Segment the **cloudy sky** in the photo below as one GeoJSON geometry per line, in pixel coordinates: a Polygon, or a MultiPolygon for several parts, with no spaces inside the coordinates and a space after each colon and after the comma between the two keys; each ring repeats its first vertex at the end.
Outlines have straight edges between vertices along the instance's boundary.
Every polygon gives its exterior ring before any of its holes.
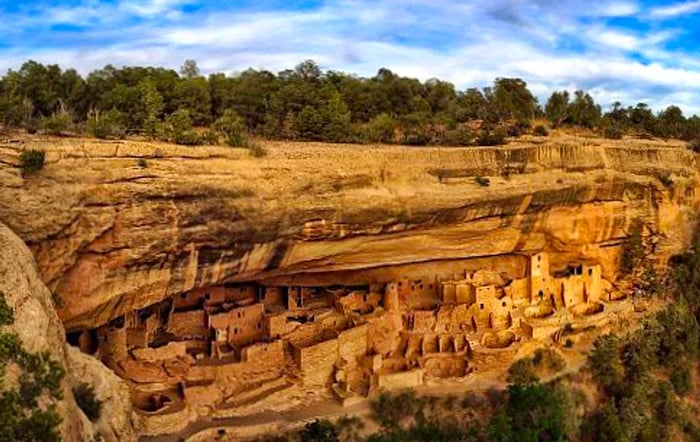
{"type": "Polygon", "coordinates": [[[178,68],[186,58],[196,59],[204,73],[216,71],[234,72],[250,67],[279,71],[311,57],[323,67],[372,77],[381,66],[423,80],[433,77],[450,80],[460,88],[488,85],[495,77],[521,77],[539,97],[545,98],[553,89],[587,89],[604,107],[617,100],[629,105],[643,100],[658,110],[674,102],[690,114],[700,112],[700,0],[623,0],[611,1],[587,0],[247,0],[218,1],[160,0],[53,0],[0,0],[0,70],[19,67],[27,58],[74,68],[85,74],[108,63],[116,65],[156,65],[178,68]]]}

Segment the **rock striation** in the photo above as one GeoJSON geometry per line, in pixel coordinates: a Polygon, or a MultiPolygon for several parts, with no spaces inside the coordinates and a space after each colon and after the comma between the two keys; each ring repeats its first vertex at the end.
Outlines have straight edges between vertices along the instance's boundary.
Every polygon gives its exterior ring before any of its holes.
{"type": "Polygon", "coordinates": [[[147,143],[28,138],[19,144],[0,145],[0,224],[0,240],[6,242],[0,261],[0,274],[17,275],[0,283],[18,313],[18,333],[38,349],[49,348],[69,370],[62,412],[67,441],[99,434],[107,440],[133,440],[136,434],[177,433],[198,416],[211,416],[214,401],[223,417],[263,398],[298,388],[297,381],[314,391],[331,384],[343,404],[378,388],[423,383],[423,377],[459,377],[513,356],[516,341],[551,339],[571,317],[590,324],[627,304],[615,304],[621,245],[635,225],[640,225],[656,265],[661,266],[687,243],[700,197],[696,156],[679,143],[630,140],[616,141],[560,137],[538,144],[534,141],[498,148],[413,148],[377,146],[336,146],[308,143],[268,143],[269,156],[255,159],[246,150],[215,147],[186,148],[147,143]],[[77,408],[69,391],[77,380],[90,382],[105,402],[105,416],[93,426],[77,408]],[[24,147],[46,150],[47,164],[39,174],[22,177],[18,157],[24,147]],[[94,358],[65,345],[65,331],[86,353],[98,355],[115,373],[94,358]],[[234,376],[226,364],[234,363],[246,376],[234,376]],[[318,311],[308,307],[316,301],[328,304],[318,311]]]}
{"type": "Polygon", "coordinates": [[[207,147],[193,149],[137,143],[111,143],[29,140],[24,146],[47,150],[47,165],[40,176],[23,178],[16,166],[20,145],[0,147],[0,218],[28,243],[36,258],[42,280],[61,301],[60,316],[68,330],[103,324],[118,316],[195,288],[229,282],[257,280],[303,284],[388,282],[418,264],[449,265],[450,261],[501,256],[514,252],[556,251],[580,255],[594,254],[602,262],[604,272],[614,272],[612,249],[626,236],[632,222],[640,218],[664,240],[660,251],[667,254],[680,244],[696,201],[697,176],[694,155],[679,145],[647,142],[617,142],[560,138],[548,144],[463,149],[271,144],[269,157],[254,159],[243,150],[207,147]],[[474,183],[474,176],[489,176],[492,182],[487,188],[474,183]],[[147,168],[139,167],[137,158],[147,158],[147,168]],[[671,178],[673,184],[664,186],[661,176],[671,178]]]}
{"type": "Polygon", "coordinates": [[[350,283],[363,279],[391,281],[393,272],[407,273],[401,267],[542,250],[583,254],[605,254],[605,248],[619,244],[633,221],[640,218],[664,238],[670,254],[697,201],[695,156],[679,146],[617,143],[600,145],[565,139],[552,144],[515,146],[495,149],[411,149],[396,147],[339,147],[309,144],[272,144],[268,158],[255,159],[242,150],[218,148],[184,148],[137,143],[55,142],[31,141],[24,145],[47,150],[47,164],[40,176],[23,179],[16,166],[20,146],[7,146],[0,149],[0,219],[25,240],[35,255],[42,280],[61,301],[60,316],[68,330],[103,324],[113,318],[197,287],[235,281],[266,280],[322,283],[330,279],[350,283]],[[486,188],[475,183],[473,176],[491,176],[491,185],[486,188]],[[673,185],[665,187],[658,177],[670,175],[673,185]],[[139,167],[136,158],[147,158],[147,168],[139,167]]]}

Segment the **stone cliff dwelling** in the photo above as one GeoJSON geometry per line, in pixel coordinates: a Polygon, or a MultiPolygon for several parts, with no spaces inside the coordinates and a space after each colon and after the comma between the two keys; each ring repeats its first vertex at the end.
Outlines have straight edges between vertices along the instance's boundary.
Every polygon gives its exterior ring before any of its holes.
{"type": "Polygon", "coordinates": [[[461,377],[511,359],[523,339],[556,340],[566,324],[597,325],[606,320],[605,309],[617,308],[608,294],[612,285],[603,278],[600,264],[588,261],[573,262],[552,272],[547,252],[523,257],[525,273],[514,278],[494,270],[465,271],[458,274],[426,276],[418,279],[407,278],[361,286],[267,286],[256,283],[197,288],[144,309],[121,316],[96,329],[71,332],[68,338],[85,352],[95,355],[130,383],[135,404],[144,414],[165,414],[188,406],[224,409],[239,406],[294,384],[314,390],[329,388],[344,405],[384,388],[415,386],[431,378],[461,377]]]}

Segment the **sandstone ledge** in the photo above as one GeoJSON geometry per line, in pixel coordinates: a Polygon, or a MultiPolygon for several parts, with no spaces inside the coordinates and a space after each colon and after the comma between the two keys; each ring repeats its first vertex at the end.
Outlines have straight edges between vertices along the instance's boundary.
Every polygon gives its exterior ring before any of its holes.
{"type": "Polygon", "coordinates": [[[148,143],[31,138],[22,146],[0,146],[0,219],[21,236],[35,253],[42,279],[64,304],[59,313],[68,329],[99,325],[124,312],[140,308],[197,286],[242,280],[292,281],[309,284],[388,281],[397,273],[420,272],[419,265],[450,265],[466,259],[506,259],[507,253],[543,250],[573,255],[593,255],[610,272],[615,254],[608,252],[624,239],[632,222],[642,217],[663,239],[659,252],[663,258],[681,246],[688,234],[688,222],[696,205],[697,170],[694,155],[677,143],[560,138],[539,145],[525,142],[500,148],[419,148],[288,143],[267,143],[270,156],[254,159],[245,150],[214,147],[187,148],[148,143]],[[16,166],[21,147],[45,148],[48,163],[39,176],[22,179],[16,166]],[[489,176],[492,185],[483,188],[473,181],[476,176],[489,176]],[[669,175],[674,185],[665,187],[658,177],[669,175]],[[147,158],[148,168],[138,167],[137,158],[147,158]]]}

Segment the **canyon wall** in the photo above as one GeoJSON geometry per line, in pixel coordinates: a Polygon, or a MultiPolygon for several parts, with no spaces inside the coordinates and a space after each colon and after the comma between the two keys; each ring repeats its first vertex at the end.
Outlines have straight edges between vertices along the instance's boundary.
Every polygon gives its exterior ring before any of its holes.
{"type": "Polygon", "coordinates": [[[50,292],[39,278],[31,253],[17,236],[0,223],[0,291],[14,311],[14,323],[6,330],[17,333],[25,349],[31,352],[47,351],[67,371],[62,383],[63,399],[57,403],[57,410],[62,419],[60,430],[62,440],[80,442],[88,440],[121,441],[136,441],[128,389],[125,383],[98,361],[66,345],[64,329],[56,313],[50,292]],[[89,421],[79,408],[73,394],[73,389],[84,382],[92,386],[98,399],[103,403],[101,416],[95,423],[89,421]]]}
{"type": "Polygon", "coordinates": [[[662,261],[683,246],[689,235],[693,212],[698,203],[695,154],[674,143],[561,138],[543,144],[525,144],[498,148],[419,148],[268,143],[269,156],[253,159],[246,150],[208,147],[189,148],[139,143],[32,139],[21,145],[0,145],[0,218],[24,240],[35,255],[41,278],[61,302],[60,316],[68,330],[98,326],[120,315],[197,287],[229,282],[254,280],[271,283],[310,285],[388,282],[397,278],[489,265],[514,275],[523,274],[523,263],[515,254],[545,250],[551,253],[554,267],[573,258],[595,258],[609,275],[615,272],[621,242],[638,219],[658,241],[657,254],[662,261]],[[47,164],[38,176],[22,177],[18,166],[19,149],[36,147],[47,151],[47,164]],[[474,183],[477,176],[490,177],[489,187],[474,183]],[[147,159],[147,168],[136,163],[139,157],[147,159]]]}

